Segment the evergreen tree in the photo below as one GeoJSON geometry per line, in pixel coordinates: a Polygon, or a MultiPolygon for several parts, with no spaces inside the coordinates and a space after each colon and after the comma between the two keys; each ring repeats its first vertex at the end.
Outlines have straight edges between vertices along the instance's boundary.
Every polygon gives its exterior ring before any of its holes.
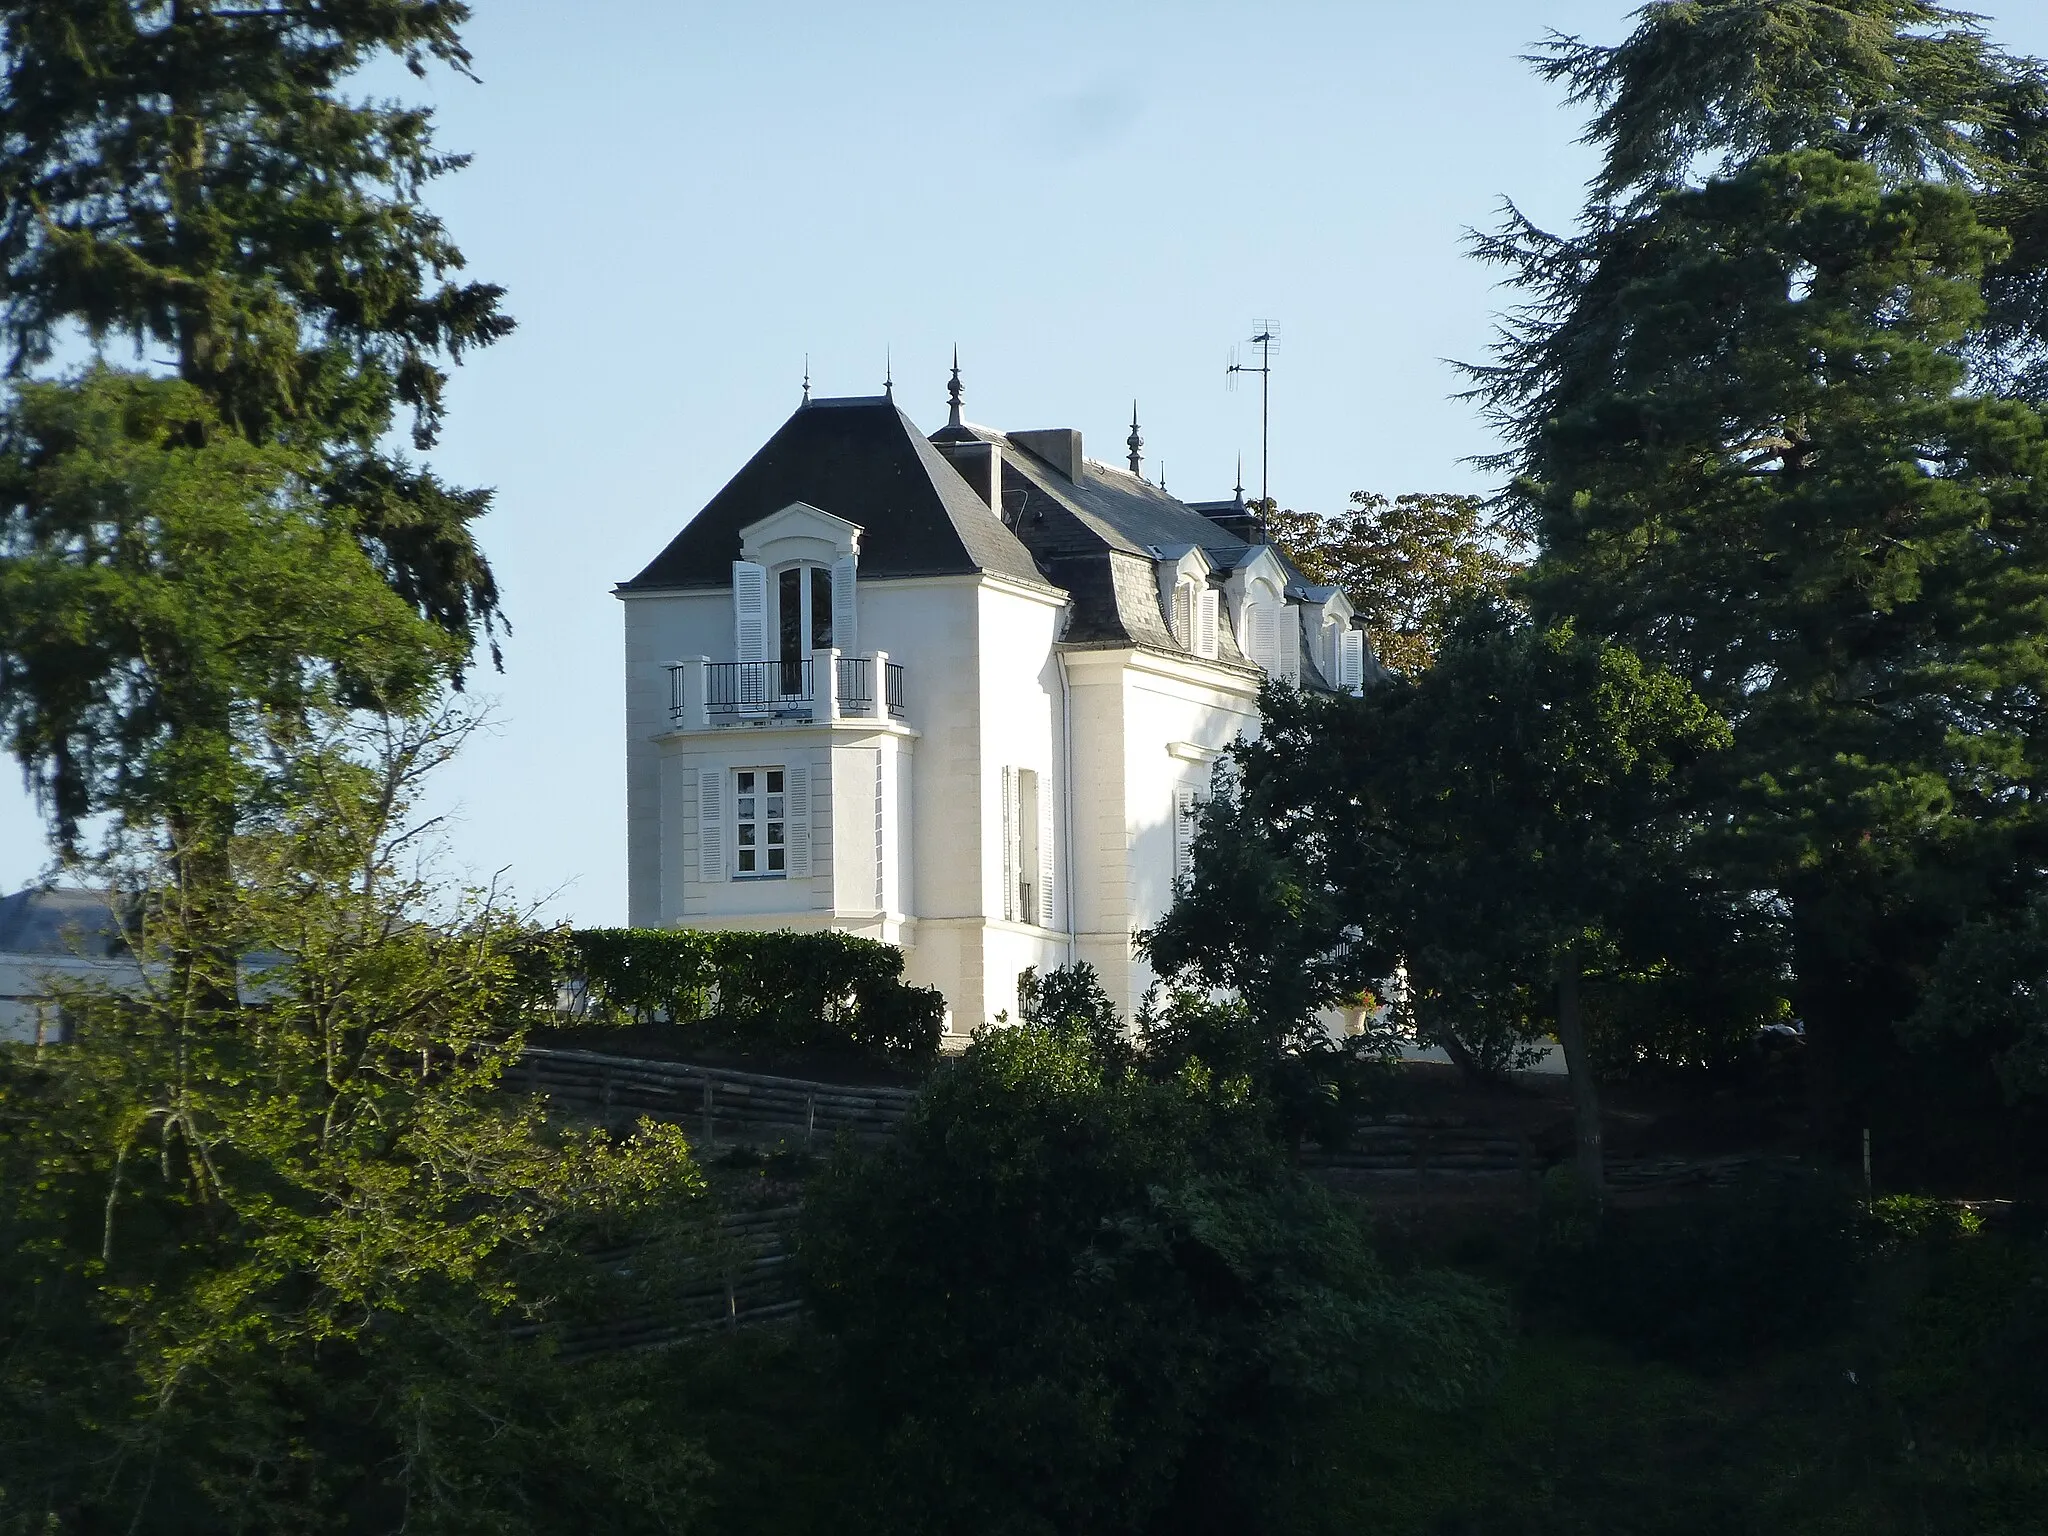
{"type": "MultiPolygon", "coordinates": [[[[299,513],[354,548],[359,572],[373,575],[422,622],[406,659],[379,642],[365,665],[337,653],[329,604],[311,572],[286,570],[260,643],[271,682],[291,650],[362,705],[404,707],[388,685],[426,671],[460,682],[476,642],[496,633],[498,592],[471,529],[489,494],[450,486],[382,444],[401,411],[410,411],[413,445],[430,447],[443,419],[444,364],[508,331],[495,286],[454,281],[463,257],[420,198],[424,184],[464,162],[434,150],[427,111],[348,97],[349,76],[379,55],[399,55],[418,74],[430,58],[468,70],[458,31],[468,8],[438,0],[346,0],[310,5],[184,0],[13,0],[0,6],[6,75],[0,87],[0,325],[19,381],[80,339],[174,369],[185,392],[152,394],[134,438],[205,454],[229,436],[273,468],[288,464],[299,513]]],[[[9,613],[25,629],[0,643],[0,712],[67,849],[83,816],[103,810],[131,820],[144,809],[130,794],[143,774],[182,879],[223,896],[238,799],[219,771],[226,744],[275,701],[256,677],[179,670],[238,621],[230,611],[201,612],[200,585],[186,584],[175,604],[92,631],[80,607],[9,613]],[[115,761],[149,739],[150,761],[115,761]]],[[[23,392],[8,417],[16,473],[0,516],[5,560],[42,595],[105,604],[111,583],[180,574],[161,535],[192,507],[150,501],[172,488],[146,483],[66,497],[49,467],[67,452],[45,431],[59,408],[23,392]]],[[[219,485],[213,533],[257,570],[266,524],[248,499],[219,485]]],[[[84,380],[74,416],[99,420],[103,384],[84,380]]],[[[149,482],[145,455],[126,462],[149,482]]]]}
{"type": "Polygon", "coordinates": [[[1478,384],[1510,438],[1511,499],[1540,552],[1524,589],[1544,621],[1568,616],[1681,675],[1734,726],[1734,749],[1719,759],[1720,864],[1731,878],[1788,903],[1798,1004],[1820,1062],[1824,1120],[1841,1132],[1854,1099],[1925,1096],[1925,1078],[1895,1071],[1893,1032],[1947,934],[1970,913],[2021,901],[2041,865],[2036,793],[2048,659],[2048,509],[2038,489],[2048,440],[2040,411],[2043,253],[2036,224],[2048,155],[2048,74],[1998,52],[1967,17],[1933,6],[1876,0],[1790,5],[1706,0],[1646,7],[1635,35],[1611,50],[1558,39],[1541,67],[1598,110],[1587,137],[1606,152],[1578,233],[1552,238],[1516,218],[1481,253],[1510,265],[1525,299],[1478,384]]]}

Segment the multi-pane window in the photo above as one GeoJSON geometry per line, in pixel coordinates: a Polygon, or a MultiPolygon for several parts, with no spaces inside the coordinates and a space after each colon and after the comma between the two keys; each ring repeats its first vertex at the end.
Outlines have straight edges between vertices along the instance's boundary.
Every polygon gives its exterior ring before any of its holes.
{"type": "Polygon", "coordinates": [[[742,769],[734,774],[735,806],[734,812],[736,873],[739,878],[786,876],[788,868],[785,771],[780,769],[742,769]]]}

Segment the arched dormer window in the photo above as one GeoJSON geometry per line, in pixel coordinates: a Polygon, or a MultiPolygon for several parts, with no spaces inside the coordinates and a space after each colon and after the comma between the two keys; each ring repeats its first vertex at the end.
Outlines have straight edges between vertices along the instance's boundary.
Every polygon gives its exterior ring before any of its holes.
{"type": "MultiPolygon", "coordinates": [[[[860,527],[803,503],[795,503],[742,530],[742,559],[734,563],[736,659],[742,662],[780,662],[791,675],[800,675],[801,664],[816,652],[833,647],[847,653],[857,649],[855,593],[860,527]]],[[[784,691],[794,691],[794,684],[786,680],[784,691]]]]}
{"type": "Polygon", "coordinates": [[[1160,592],[1168,629],[1174,643],[1185,651],[1209,659],[1216,658],[1219,615],[1219,594],[1208,585],[1212,563],[1199,546],[1187,545],[1153,550],[1159,564],[1160,592]]]}

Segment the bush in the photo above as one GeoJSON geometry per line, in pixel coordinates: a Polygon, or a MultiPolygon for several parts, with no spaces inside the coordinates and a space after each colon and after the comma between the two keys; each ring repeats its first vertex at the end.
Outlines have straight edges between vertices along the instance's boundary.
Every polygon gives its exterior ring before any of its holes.
{"type": "Polygon", "coordinates": [[[1650,1355],[1703,1368],[1729,1367],[1769,1349],[1827,1337],[1849,1320],[1858,1283],[1862,1213],[1842,1185],[1818,1177],[1746,1183],[1693,1201],[1638,1209],[1611,1209],[1591,1220],[1582,1202],[1562,1197],[1547,1213],[1531,1287],[1533,1301],[1590,1331],[1613,1337],[1650,1355]]]}
{"type": "Polygon", "coordinates": [[[564,950],[550,958],[548,987],[579,1024],[665,1024],[688,1028],[701,1041],[769,1051],[858,1055],[902,1065],[925,1066],[936,1057],[945,1004],[939,991],[902,982],[903,953],[893,945],[832,931],[812,933],[583,928],[559,935],[564,950]]]}
{"type": "Polygon", "coordinates": [[[839,1344],[855,1430],[869,1441],[886,1530],[1028,1533],[1252,1531],[1271,1528],[1269,1493],[1318,1411],[1355,1396],[1447,1405],[1490,1379],[1504,1352],[1504,1313],[1489,1293],[1458,1277],[1388,1277],[1355,1217],[1280,1160],[1250,1107],[1199,1072],[1165,1082],[1100,1059],[1084,1028],[1026,1025],[980,1032],[964,1056],[937,1069],[895,1142],[865,1157],[845,1149],[808,1197],[802,1255],[814,1315],[839,1344]]]}

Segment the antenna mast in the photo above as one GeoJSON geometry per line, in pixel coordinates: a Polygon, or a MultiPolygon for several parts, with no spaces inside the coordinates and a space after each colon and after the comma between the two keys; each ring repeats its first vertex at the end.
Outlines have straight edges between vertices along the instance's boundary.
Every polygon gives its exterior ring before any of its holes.
{"type": "Polygon", "coordinates": [[[1259,375],[1261,391],[1261,503],[1270,513],[1269,466],[1269,444],[1271,353],[1278,341],[1277,325],[1270,319],[1254,320],[1255,334],[1247,340],[1260,349],[1260,363],[1256,366],[1238,362],[1234,348],[1226,370],[1227,382],[1234,383],[1234,376],[1241,373],[1259,375]]]}

